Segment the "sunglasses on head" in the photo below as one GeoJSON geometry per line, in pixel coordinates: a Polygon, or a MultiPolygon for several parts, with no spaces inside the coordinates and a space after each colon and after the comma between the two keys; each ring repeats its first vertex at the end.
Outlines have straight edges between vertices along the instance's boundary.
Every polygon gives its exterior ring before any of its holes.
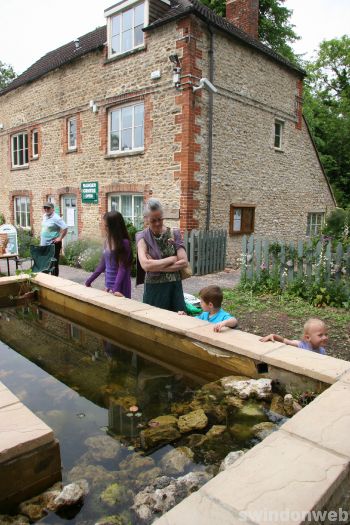
{"type": "Polygon", "coordinates": [[[52,208],[48,206],[45,206],[42,208],[47,209],[52,209],[52,208]]]}

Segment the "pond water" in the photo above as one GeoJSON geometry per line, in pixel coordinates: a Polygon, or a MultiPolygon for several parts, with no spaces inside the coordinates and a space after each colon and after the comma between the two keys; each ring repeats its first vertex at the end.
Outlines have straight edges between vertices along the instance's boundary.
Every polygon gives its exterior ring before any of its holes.
{"type": "Polygon", "coordinates": [[[155,424],[151,420],[157,416],[184,413],[184,407],[197,408],[216,396],[203,392],[200,377],[197,385],[186,379],[181,372],[172,370],[146,359],[135,352],[127,351],[93,333],[38,307],[10,309],[0,311],[0,380],[30,409],[52,428],[60,443],[63,484],[82,478],[87,479],[91,490],[81,507],[72,509],[69,514],[49,514],[40,521],[46,524],[70,523],[80,525],[93,525],[104,516],[118,515],[122,523],[135,525],[143,522],[131,509],[135,495],[157,477],[163,475],[179,476],[194,471],[206,471],[215,474],[222,459],[231,451],[248,448],[256,443],[247,430],[247,415],[250,426],[267,420],[266,413],[256,404],[238,418],[235,411],[231,412],[219,404],[209,409],[209,421],[206,428],[185,433],[174,442],[154,446],[145,444],[139,433],[155,424]],[[190,454],[177,473],[163,457],[175,447],[185,447],[190,454]],[[215,439],[201,440],[213,424],[226,425],[227,430],[215,439]]]}

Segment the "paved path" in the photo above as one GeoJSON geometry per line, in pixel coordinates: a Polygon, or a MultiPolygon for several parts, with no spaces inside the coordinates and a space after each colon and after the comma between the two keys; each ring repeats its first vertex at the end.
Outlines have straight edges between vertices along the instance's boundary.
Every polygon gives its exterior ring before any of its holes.
{"type": "MultiPolygon", "coordinates": [[[[237,284],[239,280],[239,271],[231,270],[202,276],[195,276],[183,281],[184,292],[192,294],[197,294],[200,290],[202,288],[209,285],[215,284],[223,288],[231,288],[237,284]]],[[[67,266],[60,266],[60,277],[74,281],[78,283],[84,283],[90,273],[86,272],[83,270],[74,268],[67,266]]],[[[135,286],[135,280],[133,277],[132,282],[132,298],[141,302],[143,293],[143,285],[135,286]]],[[[104,275],[100,275],[94,282],[92,286],[99,289],[104,289],[104,275]]]]}
{"type": "MultiPolygon", "coordinates": [[[[184,293],[197,294],[204,287],[215,284],[223,288],[231,288],[237,284],[239,280],[239,270],[227,270],[227,271],[201,276],[195,276],[183,281],[184,293]]],[[[78,283],[84,283],[90,273],[84,271],[84,270],[66,266],[60,266],[60,277],[71,280],[78,283]]],[[[141,301],[143,293],[143,286],[135,287],[135,279],[132,279],[132,298],[141,301]]],[[[104,287],[104,275],[100,275],[92,285],[94,288],[103,289],[104,287]]],[[[0,270],[3,274],[7,274],[7,269],[1,260],[0,266],[0,270]]],[[[15,274],[14,264],[11,264],[11,274],[15,274]]]]}

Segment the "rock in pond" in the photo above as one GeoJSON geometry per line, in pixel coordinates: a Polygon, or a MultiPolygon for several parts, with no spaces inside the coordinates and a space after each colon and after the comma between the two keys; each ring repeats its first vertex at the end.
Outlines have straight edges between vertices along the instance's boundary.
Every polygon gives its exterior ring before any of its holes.
{"type": "Polygon", "coordinates": [[[23,502],[19,505],[19,509],[21,513],[28,517],[32,521],[37,521],[44,517],[47,513],[46,509],[47,509],[49,505],[60,493],[62,489],[62,483],[58,482],[49,489],[43,493],[30,499],[23,502]]]}
{"type": "Polygon", "coordinates": [[[272,397],[270,408],[271,411],[275,413],[279,414],[283,416],[285,415],[283,397],[278,394],[274,394],[272,397]]]}
{"type": "Polygon", "coordinates": [[[176,427],[177,425],[177,419],[178,418],[173,415],[162,415],[150,420],[149,424],[151,427],[160,425],[158,426],[168,425],[176,427]]]}
{"type": "Polygon", "coordinates": [[[59,509],[63,507],[75,505],[81,501],[89,492],[89,483],[84,479],[82,479],[65,486],[61,492],[57,495],[55,499],[51,500],[47,506],[48,509],[55,512],[59,509]]]}
{"type": "Polygon", "coordinates": [[[112,459],[117,457],[121,449],[121,446],[119,442],[111,437],[106,435],[99,435],[90,437],[85,440],[85,444],[89,447],[89,451],[93,458],[99,461],[106,459],[112,459]]]}
{"type": "Polygon", "coordinates": [[[154,427],[145,429],[140,432],[141,444],[143,448],[148,449],[160,444],[170,443],[180,438],[181,436],[180,432],[172,425],[162,425],[154,427]]]}
{"type": "MultiPolygon", "coordinates": [[[[166,453],[160,461],[160,465],[163,471],[168,475],[176,475],[180,474],[184,472],[185,468],[191,464],[191,459],[179,448],[177,449],[173,449],[166,453]]],[[[190,449],[187,450],[191,453],[190,449]]],[[[180,447],[183,449],[186,447],[180,447]]]]}
{"type": "Polygon", "coordinates": [[[114,515],[112,516],[104,517],[94,524],[97,525],[128,525],[131,523],[130,521],[125,519],[123,516],[114,515]]]}
{"type": "Polygon", "coordinates": [[[127,500],[128,496],[127,491],[124,486],[117,483],[114,483],[110,485],[101,493],[100,498],[102,502],[111,507],[113,507],[117,504],[127,500]]]}
{"type": "Polygon", "coordinates": [[[266,416],[262,408],[256,401],[252,400],[243,405],[241,409],[239,411],[237,415],[238,419],[243,419],[248,421],[251,420],[262,419],[264,420],[266,416]]]}
{"type": "Polygon", "coordinates": [[[292,395],[290,394],[285,394],[283,402],[285,415],[288,417],[292,417],[295,413],[294,408],[294,400],[292,395]]]}
{"type": "Polygon", "coordinates": [[[272,394],[272,380],[267,378],[253,379],[237,380],[237,376],[230,376],[221,379],[221,383],[226,393],[235,395],[243,399],[247,399],[251,397],[254,397],[258,399],[270,399],[272,394]]]}
{"type": "Polygon", "coordinates": [[[131,471],[131,473],[140,472],[141,470],[150,469],[154,467],[155,463],[153,459],[149,456],[145,456],[139,453],[134,453],[127,456],[124,460],[120,462],[119,466],[121,470],[131,471]]]}
{"type": "Polygon", "coordinates": [[[203,444],[207,439],[205,435],[201,434],[191,434],[191,435],[187,437],[186,442],[188,445],[188,447],[192,449],[192,448],[201,447],[203,444]]]}
{"type": "Polygon", "coordinates": [[[273,432],[278,429],[277,425],[271,422],[262,422],[253,426],[252,431],[253,435],[259,439],[259,440],[263,440],[264,439],[273,432]]]}
{"type": "Polygon", "coordinates": [[[239,442],[243,442],[248,440],[252,438],[253,437],[252,428],[250,424],[236,423],[229,427],[229,431],[232,436],[239,442]]]}
{"type": "Polygon", "coordinates": [[[158,478],[150,485],[136,495],[134,501],[132,508],[142,521],[150,521],[160,514],[165,513],[187,496],[194,491],[198,489],[211,478],[206,472],[192,472],[177,479],[165,476],[158,478]]]}
{"type": "Polygon", "coordinates": [[[178,422],[178,426],[181,433],[186,433],[195,430],[200,430],[205,428],[208,423],[208,419],[203,409],[198,409],[187,414],[179,417],[178,422]]]}
{"type": "Polygon", "coordinates": [[[228,428],[224,425],[213,425],[206,434],[206,436],[209,440],[210,439],[218,437],[224,433],[227,429],[228,428]]]}
{"type": "Polygon", "coordinates": [[[220,472],[225,470],[235,463],[244,453],[241,449],[237,451],[233,451],[228,454],[221,463],[220,466],[219,470],[220,472]]]}
{"type": "Polygon", "coordinates": [[[19,515],[14,516],[4,515],[0,515],[0,524],[3,525],[29,525],[29,519],[27,516],[19,515]]]}
{"type": "Polygon", "coordinates": [[[70,470],[67,477],[69,481],[75,481],[83,478],[88,480],[91,486],[93,487],[102,483],[114,482],[116,478],[116,472],[109,471],[103,467],[99,465],[77,465],[70,470]]]}

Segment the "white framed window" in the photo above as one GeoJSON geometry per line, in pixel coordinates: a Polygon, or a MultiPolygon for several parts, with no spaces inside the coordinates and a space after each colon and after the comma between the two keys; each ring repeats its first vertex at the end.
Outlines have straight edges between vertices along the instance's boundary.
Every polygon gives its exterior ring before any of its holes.
{"type": "Polygon", "coordinates": [[[14,211],[15,225],[22,228],[30,228],[31,224],[30,217],[30,198],[26,196],[14,196],[14,211]]]}
{"type": "Polygon", "coordinates": [[[22,132],[17,134],[16,134],[11,137],[12,166],[15,167],[28,166],[29,161],[28,150],[28,132],[22,132]]]}
{"type": "Polygon", "coordinates": [[[311,212],[313,213],[308,213],[307,222],[307,228],[306,235],[311,237],[320,235],[321,233],[325,218],[325,213],[323,212],[311,212]]]}
{"type": "Polygon", "coordinates": [[[144,103],[140,103],[135,105],[127,106],[109,110],[109,154],[115,154],[121,152],[137,150],[143,150],[144,146],[144,103]]]}
{"type": "Polygon", "coordinates": [[[274,125],[274,148],[277,149],[282,149],[283,141],[283,136],[284,122],[280,120],[276,119],[274,125]]]}
{"type": "Polygon", "coordinates": [[[67,123],[68,143],[68,150],[76,150],[77,148],[77,121],[76,117],[72,117],[68,119],[67,123]]]}
{"type": "Polygon", "coordinates": [[[108,21],[109,43],[108,47],[109,51],[109,58],[121,54],[122,54],[144,45],[144,37],[142,29],[145,25],[145,7],[144,3],[140,3],[133,5],[128,9],[125,9],[109,16],[108,21]]]}
{"type": "Polygon", "coordinates": [[[144,224],[143,213],[143,206],[144,200],[143,195],[131,194],[109,194],[108,199],[108,211],[119,211],[123,216],[125,222],[130,222],[138,229],[142,229],[144,224]]]}
{"type": "Polygon", "coordinates": [[[38,158],[39,154],[39,133],[37,129],[34,129],[31,134],[31,138],[32,154],[32,158],[34,159],[38,158]]]}

